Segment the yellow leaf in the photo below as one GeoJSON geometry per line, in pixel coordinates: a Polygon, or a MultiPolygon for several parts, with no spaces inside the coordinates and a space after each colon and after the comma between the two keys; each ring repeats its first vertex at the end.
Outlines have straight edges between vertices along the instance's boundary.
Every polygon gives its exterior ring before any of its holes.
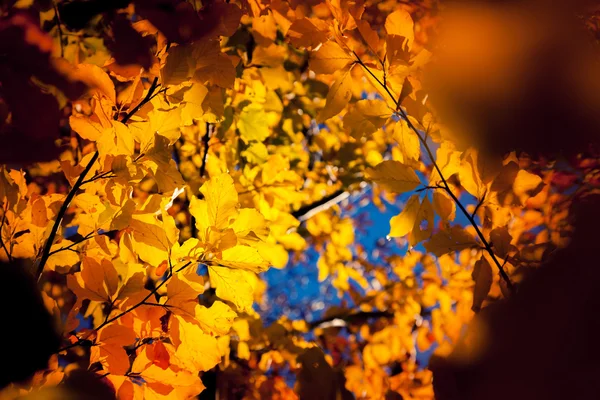
{"type": "Polygon", "coordinates": [[[432,206],[429,199],[426,195],[422,201],[417,214],[413,230],[409,241],[411,246],[414,246],[424,240],[430,237],[433,229],[434,215],[432,206]]]}
{"type": "Polygon", "coordinates": [[[188,79],[192,74],[195,66],[195,62],[192,57],[192,46],[181,45],[179,46],[174,46],[170,48],[167,56],[165,65],[161,71],[161,80],[163,85],[177,85],[182,83],[188,79]]]}
{"type": "Polygon", "coordinates": [[[435,190],[433,194],[433,206],[434,210],[440,217],[444,222],[453,221],[455,217],[456,211],[456,204],[448,194],[443,190],[435,190]]]}
{"type": "Polygon", "coordinates": [[[171,320],[170,326],[172,342],[176,349],[175,355],[183,368],[192,371],[206,371],[210,369],[220,362],[221,358],[218,348],[216,338],[203,332],[200,326],[176,314],[171,320]]]}
{"type": "Polygon", "coordinates": [[[391,160],[385,160],[374,168],[367,169],[366,174],[367,178],[374,181],[388,190],[392,192],[399,193],[410,191],[414,189],[421,184],[420,180],[413,169],[397,161],[391,160]]]}
{"type": "Polygon", "coordinates": [[[233,247],[223,251],[217,262],[220,265],[232,268],[242,269],[258,273],[268,269],[268,263],[262,258],[257,250],[251,247],[242,245],[237,245],[233,247]]]}
{"type": "Polygon", "coordinates": [[[343,116],[344,129],[348,132],[357,137],[375,132],[377,129],[381,128],[392,114],[392,110],[387,105],[384,101],[378,100],[360,100],[355,105],[353,109],[343,116]]]}
{"type": "Polygon", "coordinates": [[[79,64],[75,75],[81,80],[91,87],[93,92],[94,92],[99,96],[104,96],[110,100],[114,106],[116,102],[116,94],[114,85],[108,74],[101,68],[92,64],[79,64]]]}
{"type": "MultiPolygon", "coordinates": [[[[304,17],[299,19],[296,19],[288,29],[287,36],[292,45],[296,47],[309,47],[314,48],[327,40],[327,33],[321,30],[315,25],[311,19],[304,17]]],[[[320,21],[314,21],[317,23],[320,21]]]]}
{"type": "Polygon", "coordinates": [[[208,89],[203,85],[199,83],[194,83],[191,88],[184,93],[183,98],[184,105],[181,111],[181,120],[183,125],[189,125],[193,124],[194,120],[200,120],[204,114],[204,111],[202,105],[208,93],[208,89]]]}
{"type": "Polygon", "coordinates": [[[72,130],[78,133],[82,138],[94,141],[100,138],[105,128],[101,123],[93,121],[91,118],[84,116],[77,116],[73,115],[69,117],[69,124],[72,130]]]}
{"type": "MultiPolygon", "coordinates": [[[[460,153],[456,151],[448,144],[450,142],[442,142],[436,153],[436,161],[445,179],[447,180],[454,175],[459,172],[461,163],[460,158],[460,153]]],[[[430,179],[431,184],[436,185],[441,182],[441,178],[436,170],[434,169],[431,174],[430,179]]]]}
{"type": "Polygon", "coordinates": [[[132,229],[132,241],[133,247],[139,257],[153,266],[158,267],[161,263],[169,258],[169,252],[171,245],[164,228],[154,215],[148,214],[135,214],[131,220],[130,228],[132,229]]]}
{"type": "Polygon", "coordinates": [[[106,302],[110,301],[112,296],[116,293],[118,286],[118,275],[116,270],[111,262],[103,259],[101,263],[90,257],[84,257],[81,266],[81,271],[72,275],[67,276],[67,284],[70,290],[74,292],[79,299],[88,299],[93,301],[106,302]]]}
{"type": "Polygon", "coordinates": [[[259,65],[263,67],[276,67],[282,64],[286,56],[286,50],[281,46],[277,45],[273,43],[267,47],[262,46],[258,46],[254,49],[252,59],[253,64],[259,65]]]}
{"type": "Polygon", "coordinates": [[[216,293],[218,297],[232,303],[242,312],[250,311],[252,308],[254,292],[254,282],[249,275],[251,272],[243,270],[216,266],[208,266],[209,274],[212,286],[216,288],[216,293]]]}
{"type": "Polygon", "coordinates": [[[472,277],[475,282],[473,297],[473,311],[478,312],[480,309],[483,302],[486,298],[491,288],[493,280],[493,272],[491,266],[485,257],[483,256],[476,262],[472,273],[472,277]]]}
{"type": "Polygon", "coordinates": [[[379,36],[375,30],[373,30],[368,22],[364,20],[357,20],[356,23],[358,30],[365,42],[371,50],[376,54],[378,53],[380,45],[379,44],[379,36]]]}
{"type": "Polygon", "coordinates": [[[134,138],[129,128],[124,124],[118,121],[112,121],[112,127],[104,130],[101,135],[97,140],[98,150],[101,155],[120,155],[120,154],[129,156],[133,155],[135,148],[134,138]]]}
{"type": "Polygon", "coordinates": [[[504,259],[507,255],[511,249],[511,245],[512,237],[508,231],[508,227],[504,227],[498,228],[493,229],[490,233],[490,243],[493,247],[495,253],[500,257],[504,259]]]}
{"type": "Polygon", "coordinates": [[[414,40],[414,24],[411,16],[406,10],[400,9],[395,11],[388,15],[385,22],[385,28],[388,36],[392,35],[404,37],[406,40],[409,47],[414,40]]]}
{"type": "Polygon", "coordinates": [[[389,237],[402,237],[411,232],[414,226],[420,206],[419,203],[419,196],[415,194],[408,200],[400,214],[391,218],[390,223],[390,230],[389,237]]]}
{"type": "Polygon", "coordinates": [[[337,71],[344,69],[349,64],[355,60],[352,57],[334,41],[328,41],[321,46],[318,50],[311,55],[309,62],[309,66],[316,74],[332,74],[337,71]]]}
{"type": "Polygon", "coordinates": [[[256,141],[261,142],[265,140],[270,134],[268,123],[267,115],[263,107],[259,104],[255,103],[251,103],[242,110],[237,125],[240,132],[240,136],[244,142],[256,141]]]}
{"type": "Polygon", "coordinates": [[[406,121],[403,119],[395,124],[393,132],[393,138],[398,143],[398,147],[402,156],[402,162],[407,165],[417,167],[420,156],[420,141],[417,135],[408,125],[406,121]]]}
{"type": "Polygon", "coordinates": [[[77,250],[77,246],[73,246],[73,242],[67,240],[63,240],[59,243],[55,244],[51,247],[51,253],[54,253],[48,259],[46,263],[46,268],[49,270],[54,270],[61,273],[66,273],[69,269],[80,261],[80,256],[77,250]]]}
{"type": "Polygon", "coordinates": [[[266,146],[261,142],[254,142],[247,146],[249,147],[240,153],[249,162],[255,164],[261,164],[266,162],[269,156],[268,150],[266,146]]]}
{"type": "Polygon", "coordinates": [[[265,241],[269,234],[269,229],[266,221],[263,215],[255,209],[251,208],[242,208],[235,220],[231,225],[231,227],[242,243],[247,244],[258,241],[265,241]]]}
{"type": "Polygon", "coordinates": [[[459,226],[454,226],[448,230],[443,230],[433,235],[429,241],[425,242],[424,245],[427,251],[432,253],[438,257],[453,251],[458,251],[478,245],[474,237],[459,226]]]}
{"type": "Polygon", "coordinates": [[[207,220],[210,226],[216,227],[218,229],[226,229],[229,225],[230,219],[237,215],[238,195],[232,178],[229,174],[225,173],[213,177],[201,187],[200,191],[204,196],[206,200],[206,204],[207,220]]]}
{"type": "Polygon", "coordinates": [[[325,107],[320,112],[317,117],[317,122],[322,122],[339,114],[349,102],[352,96],[352,77],[350,73],[352,66],[341,71],[336,79],[331,86],[327,94],[325,107]]]}
{"type": "Polygon", "coordinates": [[[518,196],[522,204],[530,197],[535,195],[540,192],[543,187],[543,183],[541,177],[537,175],[528,172],[524,170],[519,170],[513,184],[513,189],[514,193],[518,196]]]}
{"type": "Polygon", "coordinates": [[[471,153],[467,153],[460,166],[459,171],[459,177],[461,186],[478,199],[485,193],[485,188],[479,176],[477,165],[475,157],[475,153],[471,153]]]}
{"type": "Polygon", "coordinates": [[[237,315],[228,305],[220,301],[215,301],[210,308],[199,305],[196,307],[195,314],[195,318],[204,332],[210,334],[211,336],[222,335],[228,335],[234,320],[237,315]]]}
{"type": "Polygon", "coordinates": [[[197,298],[204,290],[202,278],[193,272],[196,278],[191,277],[198,282],[191,281],[180,278],[180,274],[174,274],[167,284],[167,299],[165,304],[177,308],[190,315],[194,315],[194,311],[198,303],[197,298]]]}

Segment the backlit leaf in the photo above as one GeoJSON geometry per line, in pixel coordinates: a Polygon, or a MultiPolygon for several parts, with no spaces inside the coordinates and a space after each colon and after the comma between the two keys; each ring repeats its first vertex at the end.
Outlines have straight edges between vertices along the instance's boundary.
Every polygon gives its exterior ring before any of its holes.
{"type": "Polygon", "coordinates": [[[397,161],[388,160],[378,164],[375,168],[371,168],[366,171],[367,177],[391,192],[401,193],[413,190],[421,184],[420,180],[413,169],[397,161]]]}

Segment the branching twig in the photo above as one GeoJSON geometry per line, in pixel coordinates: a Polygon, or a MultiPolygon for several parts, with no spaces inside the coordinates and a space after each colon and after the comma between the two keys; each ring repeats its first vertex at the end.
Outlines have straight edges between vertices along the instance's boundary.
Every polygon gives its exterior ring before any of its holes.
{"type": "Polygon", "coordinates": [[[435,159],[435,158],[428,144],[419,131],[410,120],[399,102],[393,95],[390,90],[361,60],[355,52],[354,54],[357,58],[356,62],[364,68],[371,76],[385,91],[390,97],[396,106],[396,109],[399,114],[407,123],[410,129],[414,131],[427,153],[432,163],[442,182],[442,187],[450,196],[458,207],[469,221],[474,228],[479,238],[482,242],[486,250],[498,268],[501,276],[510,291],[514,293],[514,288],[507,273],[496,257],[490,244],[486,239],[473,217],[468,212],[464,206],[453,192],[450,187],[435,159]]]}
{"type": "MultiPolygon", "coordinates": [[[[109,319],[110,313],[113,310],[111,305],[109,312],[103,323],[91,331],[84,337],[79,339],[75,342],[60,349],[56,352],[58,353],[83,344],[86,343],[87,339],[91,336],[93,332],[97,332],[107,325],[119,319],[134,310],[143,305],[155,305],[154,304],[146,301],[156,294],[160,288],[166,284],[174,274],[170,273],[169,275],[144,297],[141,301],[122,312],[109,319]]],[[[179,272],[191,265],[193,261],[189,261],[181,267],[174,272],[179,272]]]]}
{"type": "Polygon", "coordinates": [[[155,77],[146,95],[142,101],[128,113],[123,118],[120,122],[125,123],[136,113],[148,102],[154,97],[152,97],[154,93],[154,92],[158,86],[158,77],[155,77]]]}
{"type": "Polygon", "coordinates": [[[479,200],[477,205],[471,215],[472,219],[476,215],[478,210],[484,202],[487,194],[487,190],[486,190],[480,200],[479,200]]]}
{"type": "Polygon", "coordinates": [[[43,251],[42,256],[37,268],[36,277],[39,281],[45,265],[50,255],[50,251],[63,218],[71,202],[75,196],[86,176],[89,172],[99,156],[99,152],[97,150],[92,156],[90,160],[67,195],[59,210],[53,225],[49,236],[45,244],[43,251]]]}
{"type": "Polygon", "coordinates": [[[93,237],[95,232],[91,232],[85,236],[80,240],[76,242],[74,242],[67,246],[53,251],[50,251],[49,256],[50,256],[59,252],[72,249],[75,246],[93,237]]]}
{"type": "Polygon", "coordinates": [[[116,175],[111,173],[113,172],[111,171],[105,171],[105,172],[98,174],[97,174],[91,178],[82,182],[81,185],[85,185],[86,184],[94,181],[100,179],[104,179],[104,178],[108,179],[116,177],[116,175]]]}
{"type": "MultiPolygon", "coordinates": [[[[67,195],[58,213],[53,225],[49,236],[45,244],[40,261],[37,268],[36,275],[36,279],[39,280],[41,276],[46,263],[50,255],[50,251],[59,228],[66,212],[71,202],[82,185],[85,181],[85,178],[92,168],[94,164],[99,158],[99,153],[97,150],[92,156],[90,160],[67,195]]],[[[122,123],[125,123],[151,99],[154,92],[158,86],[158,76],[153,81],[146,95],[142,101],[121,120],[122,123]]]]}

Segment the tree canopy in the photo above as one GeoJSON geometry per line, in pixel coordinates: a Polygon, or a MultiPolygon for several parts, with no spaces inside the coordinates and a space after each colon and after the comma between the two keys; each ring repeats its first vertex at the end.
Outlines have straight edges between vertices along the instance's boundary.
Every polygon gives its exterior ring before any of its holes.
{"type": "MultiPolygon", "coordinates": [[[[458,358],[457,346],[466,346],[474,359],[487,331],[467,326],[480,311],[518,295],[526,278],[569,244],[574,227],[569,213],[573,203],[598,192],[600,175],[597,141],[600,80],[590,61],[597,48],[597,12],[583,7],[573,11],[573,30],[555,22],[566,16],[562,7],[551,8],[534,1],[505,5],[461,7],[445,15],[445,5],[433,0],[238,0],[34,0],[12,0],[1,5],[0,36],[0,258],[6,271],[4,303],[27,328],[6,320],[4,344],[20,362],[5,360],[0,396],[81,395],[81,379],[104,396],[128,399],[238,398],[243,399],[433,399],[433,376],[426,360],[434,351],[441,367],[458,358]],[[303,264],[308,250],[318,253],[318,285],[332,285],[344,301],[311,320],[278,315],[275,323],[264,324],[254,304],[264,302],[265,270],[303,264]],[[368,204],[383,210],[399,206],[377,248],[358,242],[356,232],[365,221],[346,211],[368,204]],[[569,48],[567,60],[556,56],[557,48],[569,48]]],[[[449,391],[442,372],[438,397],[449,391]]]]}

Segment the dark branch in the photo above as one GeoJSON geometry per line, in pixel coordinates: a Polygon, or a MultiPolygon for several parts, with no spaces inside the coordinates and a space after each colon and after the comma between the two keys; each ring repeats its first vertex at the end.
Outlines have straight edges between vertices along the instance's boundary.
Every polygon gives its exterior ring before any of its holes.
{"type": "MultiPolygon", "coordinates": [[[[46,242],[43,250],[41,259],[38,265],[36,273],[36,277],[39,281],[46,263],[50,255],[50,251],[65,214],[71,202],[82,185],[85,181],[85,178],[92,168],[94,164],[99,158],[99,152],[96,151],[75,183],[67,195],[58,213],[53,225],[49,236],[46,242]]],[[[154,92],[158,86],[158,76],[153,81],[146,95],[142,101],[121,120],[122,123],[125,123],[151,99],[154,92]]]]}
{"type": "Polygon", "coordinates": [[[209,147],[209,143],[212,129],[213,129],[213,125],[207,122],[206,123],[206,131],[202,139],[204,153],[203,154],[202,162],[199,173],[201,178],[204,176],[206,168],[206,164],[209,147]]]}
{"type": "Polygon", "coordinates": [[[350,192],[343,190],[338,190],[330,195],[326,196],[319,200],[315,202],[302,207],[296,211],[292,212],[292,215],[301,222],[307,220],[319,212],[324,211],[339,203],[344,200],[350,196],[350,192]]]}

